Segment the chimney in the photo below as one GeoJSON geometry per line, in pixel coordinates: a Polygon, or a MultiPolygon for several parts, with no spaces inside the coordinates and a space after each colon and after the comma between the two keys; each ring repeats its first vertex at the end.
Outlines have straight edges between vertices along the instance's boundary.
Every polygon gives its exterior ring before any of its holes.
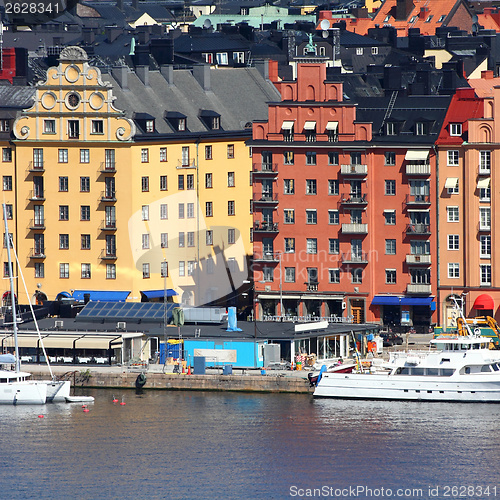
{"type": "Polygon", "coordinates": [[[397,0],[396,11],[396,20],[400,21],[407,20],[409,15],[413,9],[414,7],[412,0],[397,0]]]}
{"type": "Polygon", "coordinates": [[[123,90],[128,90],[128,74],[129,68],[126,66],[118,66],[120,67],[116,67],[112,68],[112,75],[113,77],[118,83],[123,90]]]}
{"type": "Polygon", "coordinates": [[[117,0],[116,3],[116,7],[121,11],[123,11],[124,6],[123,1],[124,0],[117,0]]]}
{"type": "Polygon", "coordinates": [[[115,26],[108,26],[104,29],[106,30],[106,34],[107,42],[110,44],[114,42],[122,32],[122,29],[115,26]]]}
{"type": "Polygon", "coordinates": [[[164,65],[160,66],[160,71],[169,85],[174,85],[174,73],[173,66],[171,65],[164,65]]]}
{"type": "Polygon", "coordinates": [[[492,79],[494,78],[494,74],[492,70],[488,70],[486,71],[482,71],[481,74],[481,79],[488,80],[492,79]]]}
{"type": "Polygon", "coordinates": [[[142,66],[142,65],[136,67],[136,74],[138,77],[146,87],[149,87],[149,66],[142,66]]]}
{"type": "Polygon", "coordinates": [[[82,29],[82,33],[83,41],[85,45],[90,45],[94,43],[95,41],[95,34],[92,28],[84,27],[82,29]]]}
{"type": "Polygon", "coordinates": [[[204,91],[207,91],[211,89],[210,82],[210,66],[207,64],[197,64],[193,66],[193,76],[197,81],[204,91]]]}

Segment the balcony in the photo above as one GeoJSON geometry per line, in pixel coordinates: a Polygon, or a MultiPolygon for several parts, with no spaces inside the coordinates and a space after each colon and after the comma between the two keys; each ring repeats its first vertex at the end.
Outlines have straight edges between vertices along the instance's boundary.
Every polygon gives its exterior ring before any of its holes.
{"type": "Polygon", "coordinates": [[[341,197],[341,204],[358,205],[365,205],[368,203],[366,199],[366,194],[352,194],[348,193],[350,194],[342,194],[341,197]]]}
{"type": "Polygon", "coordinates": [[[31,230],[44,230],[45,228],[45,223],[43,218],[39,219],[31,219],[29,223],[28,228],[31,230]]]}
{"type": "Polygon", "coordinates": [[[253,258],[254,262],[268,262],[275,263],[279,262],[279,253],[266,252],[263,254],[254,254],[253,258]]]}
{"type": "Polygon", "coordinates": [[[479,222],[477,227],[479,232],[487,232],[491,231],[491,225],[490,223],[486,221],[481,221],[483,222],[479,222]]]}
{"type": "Polygon", "coordinates": [[[99,199],[103,202],[116,202],[116,193],[115,191],[107,190],[106,191],[102,191],[99,199]]]}
{"type": "Polygon", "coordinates": [[[367,175],[367,165],[353,164],[349,164],[347,165],[341,165],[341,174],[344,175],[359,175],[363,176],[367,175]]]}
{"type": "Polygon", "coordinates": [[[108,249],[103,249],[101,252],[100,257],[98,257],[102,260],[114,260],[117,258],[116,254],[116,250],[112,249],[108,251],[108,249]]]}
{"type": "Polygon", "coordinates": [[[278,164],[276,163],[253,163],[253,173],[256,175],[276,176],[278,173],[278,164]]]}
{"type": "Polygon", "coordinates": [[[368,224],[366,223],[343,223],[342,226],[342,233],[349,234],[367,234],[368,232],[368,224]]]}
{"type": "Polygon", "coordinates": [[[414,224],[407,224],[406,231],[407,234],[416,235],[430,235],[431,233],[429,224],[420,223],[416,223],[414,224]]]}
{"type": "Polygon", "coordinates": [[[342,253],[341,256],[341,260],[343,264],[367,264],[368,262],[368,254],[365,252],[359,252],[351,253],[353,252],[349,253],[342,253]]]}
{"type": "Polygon", "coordinates": [[[319,287],[318,286],[318,282],[307,282],[305,283],[306,287],[306,291],[311,292],[317,292],[319,287]]]}
{"type": "Polygon", "coordinates": [[[430,194],[422,194],[414,195],[408,194],[406,198],[405,202],[407,206],[423,205],[427,206],[431,204],[430,194]]]}
{"type": "Polygon", "coordinates": [[[29,192],[28,199],[31,201],[45,201],[45,197],[43,191],[33,191],[33,190],[29,192]]]}
{"type": "Polygon", "coordinates": [[[106,162],[101,162],[99,171],[102,173],[115,173],[116,171],[116,165],[114,161],[104,161],[106,162]]]}
{"type": "Polygon", "coordinates": [[[191,169],[196,168],[195,161],[194,159],[179,159],[177,165],[176,169],[191,169]]]}
{"type": "Polygon", "coordinates": [[[44,247],[38,247],[30,249],[29,258],[32,259],[44,259],[46,256],[44,251],[44,247]]]}
{"type": "Polygon", "coordinates": [[[253,202],[256,203],[273,204],[277,204],[278,202],[278,197],[277,193],[254,193],[253,196],[253,202]]]}
{"type": "Polygon", "coordinates": [[[44,172],[44,162],[35,162],[31,161],[29,162],[28,171],[31,172],[44,172]]]}
{"type": "Polygon", "coordinates": [[[99,228],[102,231],[115,231],[116,229],[116,220],[107,220],[109,221],[103,220],[99,228]]]}
{"type": "Polygon", "coordinates": [[[430,164],[407,164],[406,167],[406,175],[411,176],[429,176],[431,173],[431,168],[430,164]]]}
{"type": "Polygon", "coordinates": [[[254,224],[253,231],[256,232],[276,233],[279,232],[278,223],[276,222],[265,222],[255,221],[254,224]]]}
{"type": "Polygon", "coordinates": [[[490,176],[491,174],[491,169],[488,167],[482,166],[484,167],[480,166],[479,165],[479,169],[478,174],[481,175],[485,175],[490,176]]]}
{"type": "Polygon", "coordinates": [[[406,262],[407,264],[418,265],[430,265],[431,263],[431,255],[427,254],[407,254],[406,257],[406,262]]]}
{"type": "Polygon", "coordinates": [[[407,284],[407,291],[405,291],[409,294],[425,294],[427,295],[432,293],[431,285],[429,284],[407,284]]]}

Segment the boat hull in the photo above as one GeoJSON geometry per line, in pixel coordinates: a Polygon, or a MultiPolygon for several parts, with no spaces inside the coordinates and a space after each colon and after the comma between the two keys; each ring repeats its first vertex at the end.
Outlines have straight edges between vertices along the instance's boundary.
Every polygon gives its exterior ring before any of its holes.
{"type": "Polygon", "coordinates": [[[33,381],[19,381],[15,382],[0,383],[0,404],[22,405],[30,405],[45,404],[47,399],[47,384],[33,381]]]}
{"type": "Polygon", "coordinates": [[[348,399],[408,400],[421,401],[462,402],[491,402],[500,403],[500,377],[495,374],[485,374],[448,377],[446,381],[441,377],[402,376],[386,374],[340,374],[324,373],[314,392],[314,397],[326,397],[348,399]]]}
{"type": "Polygon", "coordinates": [[[71,388],[70,381],[43,381],[47,386],[47,402],[65,402],[67,397],[70,395],[70,390],[71,388]]]}

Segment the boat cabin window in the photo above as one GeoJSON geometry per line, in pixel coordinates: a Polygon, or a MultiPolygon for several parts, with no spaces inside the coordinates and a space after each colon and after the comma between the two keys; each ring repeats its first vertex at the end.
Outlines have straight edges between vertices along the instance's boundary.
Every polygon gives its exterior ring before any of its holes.
{"type": "Polygon", "coordinates": [[[413,375],[424,375],[424,368],[412,368],[411,373],[413,375]]]}
{"type": "Polygon", "coordinates": [[[8,381],[8,379],[0,379],[0,383],[7,383],[8,381]]]}
{"type": "Polygon", "coordinates": [[[400,367],[394,372],[398,375],[411,375],[420,376],[424,375],[431,376],[445,376],[447,377],[453,375],[455,369],[434,368],[410,367],[400,367]]]}
{"type": "Polygon", "coordinates": [[[494,371],[499,371],[499,368],[498,364],[495,363],[491,365],[494,371]]]}
{"type": "Polygon", "coordinates": [[[490,372],[491,370],[490,365],[483,365],[481,368],[481,372],[490,372]]]}
{"type": "Polygon", "coordinates": [[[439,374],[439,370],[436,368],[427,368],[427,375],[432,376],[438,376],[439,374]]]}

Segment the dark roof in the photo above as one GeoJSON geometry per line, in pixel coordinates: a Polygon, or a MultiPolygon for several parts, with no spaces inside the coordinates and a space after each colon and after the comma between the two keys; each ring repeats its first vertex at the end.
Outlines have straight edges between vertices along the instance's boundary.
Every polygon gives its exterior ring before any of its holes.
{"type": "Polygon", "coordinates": [[[3,85],[0,88],[0,108],[18,108],[25,109],[31,107],[34,102],[34,98],[36,89],[34,87],[3,85]]]}
{"type": "Polygon", "coordinates": [[[207,33],[209,34],[197,35],[189,35],[191,34],[182,35],[174,40],[174,48],[175,52],[184,53],[221,51],[237,51],[248,50],[250,46],[249,41],[240,35],[224,35],[220,33],[207,33]]]}

